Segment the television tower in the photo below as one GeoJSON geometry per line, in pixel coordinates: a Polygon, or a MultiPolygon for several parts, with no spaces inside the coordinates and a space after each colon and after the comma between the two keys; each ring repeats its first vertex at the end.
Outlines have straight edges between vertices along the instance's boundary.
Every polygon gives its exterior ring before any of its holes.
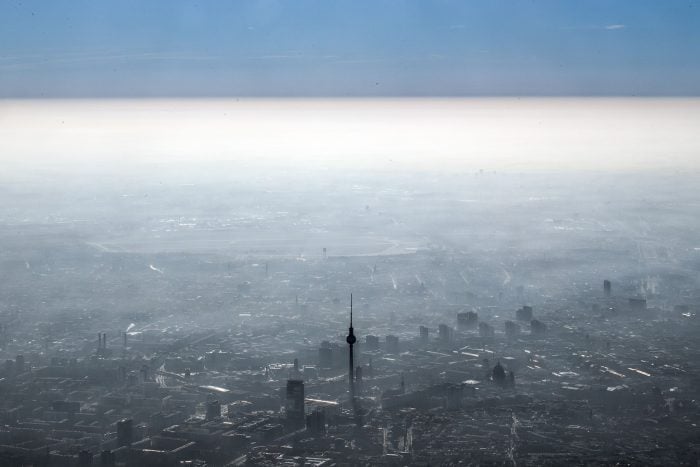
{"type": "Polygon", "coordinates": [[[350,323],[348,335],[346,338],[346,342],[348,343],[349,347],[349,386],[350,396],[353,401],[355,394],[354,387],[354,367],[353,346],[357,340],[355,336],[352,321],[352,293],[350,296],[350,323]]]}

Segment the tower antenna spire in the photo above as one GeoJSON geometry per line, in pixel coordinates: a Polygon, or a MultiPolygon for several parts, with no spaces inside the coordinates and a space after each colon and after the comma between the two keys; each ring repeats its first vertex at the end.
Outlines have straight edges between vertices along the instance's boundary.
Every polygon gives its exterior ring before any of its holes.
{"type": "Polygon", "coordinates": [[[353,326],[352,322],[353,314],[353,301],[352,292],[350,295],[350,328],[354,327],[353,326]]]}

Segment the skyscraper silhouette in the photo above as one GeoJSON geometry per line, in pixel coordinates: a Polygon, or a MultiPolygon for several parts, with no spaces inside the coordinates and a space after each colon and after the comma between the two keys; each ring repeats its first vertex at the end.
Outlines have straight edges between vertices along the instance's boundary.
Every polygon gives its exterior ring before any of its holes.
{"type": "Polygon", "coordinates": [[[299,429],[303,427],[305,423],[305,409],[304,405],[305,401],[305,393],[303,380],[290,379],[287,381],[286,392],[286,399],[285,408],[287,420],[290,427],[295,429],[299,429]]]}
{"type": "Polygon", "coordinates": [[[356,342],[356,338],[354,334],[353,324],[352,319],[352,293],[350,296],[350,324],[348,334],[346,341],[349,346],[349,387],[350,395],[351,399],[354,399],[354,362],[353,347],[356,342]]]}

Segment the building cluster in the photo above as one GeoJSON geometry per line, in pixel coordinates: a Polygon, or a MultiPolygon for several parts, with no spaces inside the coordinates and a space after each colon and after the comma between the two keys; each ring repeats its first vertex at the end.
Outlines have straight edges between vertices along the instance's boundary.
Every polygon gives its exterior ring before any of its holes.
{"type": "Polygon", "coordinates": [[[348,333],[318,343],[286,344],[287,334],[254,336],[250,329],[145,335],[98,333],[92,345],[64,356],[58,354],[46,360],[22,354],[6,360],[1,373],[0,465],[319,465],[430,465],[462,462],[545,464],[580,463],[681,464],[695,462],[700,454],[697,374],[700,349],[695,346],[698,308],[686,304],[669,310],[650,308],[642,300],[619,300],[605,281],[602,296],[559,310],[524,306],[496,317],[477,308],[452,313],[452,322],[423,322],[412,331],[381,336],[353,325],[351,304],[348,333]]]}

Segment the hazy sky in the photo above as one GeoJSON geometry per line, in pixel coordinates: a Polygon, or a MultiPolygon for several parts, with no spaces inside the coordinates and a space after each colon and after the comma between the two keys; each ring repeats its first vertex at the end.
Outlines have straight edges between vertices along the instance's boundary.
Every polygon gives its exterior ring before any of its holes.
{"type": "Polygon", "coordinates": [[[488,170],[532,171],[569,169],[582,170],[700,170],[700,98],[666,99],[636,98],[485,98],[405,99],[216,99],[0,100],[0,167],[73,167],[81,171],[113,171],[127,167],[160,176],[153,164],[188,172],[197,164],[216,171],[263,167],[282,172],[288,169],[303,170],[318,176],[318,169],[350,169],[465,171],[488,170]]]}
{"type": "Polygon", "coordinates": [[[700,1],[696,0],[453,0],[350,0],[240,1],[148,0],[3,0],[0,4],[0,97],[142,96],[320,96],[529,95],[700,95],[700,1]]]}

